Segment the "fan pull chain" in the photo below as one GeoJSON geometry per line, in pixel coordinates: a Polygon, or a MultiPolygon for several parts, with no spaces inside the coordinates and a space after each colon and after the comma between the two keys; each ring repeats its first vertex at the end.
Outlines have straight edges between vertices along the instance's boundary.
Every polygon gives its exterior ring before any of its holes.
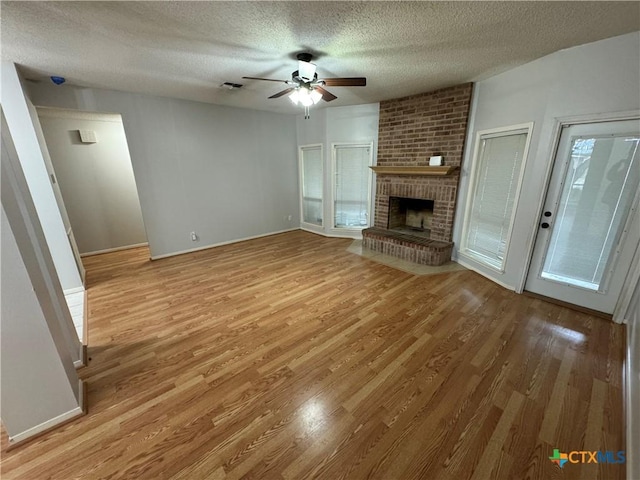
{"type": "Polygon", "coordinates": [[[304,109],[305,116],[304,117],[305,119],[309,119],[310,118],[309,107],[310,106],[305,106],[304,109]]]}

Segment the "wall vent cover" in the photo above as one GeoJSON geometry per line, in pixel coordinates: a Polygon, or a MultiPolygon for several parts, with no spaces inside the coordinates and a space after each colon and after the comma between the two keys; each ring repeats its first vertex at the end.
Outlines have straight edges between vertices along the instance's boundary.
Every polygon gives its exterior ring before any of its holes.
{"type": "Polygon", "coordinates": [[[97,141],[96,132],[92,130],[78,130],[80,137],[82,143],[97,143],[97,141]]]}

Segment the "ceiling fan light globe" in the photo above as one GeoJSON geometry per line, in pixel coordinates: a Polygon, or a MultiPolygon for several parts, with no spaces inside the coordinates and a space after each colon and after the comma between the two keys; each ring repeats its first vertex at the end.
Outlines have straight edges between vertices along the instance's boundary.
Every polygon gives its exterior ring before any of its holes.
{"type": "Polygon", "coordinates": [[[306,107],[313,105],[314,103],[310,95],[303,95],[302,97],[301,95],[300,102],[301,104],[306,107]]]}
{"type": "Polygon", "coordinates": [[[313,100],[310,94],[311,92],[306,88],[300,88],[296,90],[297,94],[297,102],[306,107],[313,105],[313,100]]]}
{"type": "Polygon", "coordinates": [[[313,103],[313,104],[317,104],[322,98],[322,94],[316,90],[315,89],[311,91],[310,96],[313,103]]]}
{"type": "Polygon", "coordinates": [[[298,104],[300,100],[300,94],[298,90],[294,90],[289,96],[290,99],[294,105],[298,105],[298,104]]]}

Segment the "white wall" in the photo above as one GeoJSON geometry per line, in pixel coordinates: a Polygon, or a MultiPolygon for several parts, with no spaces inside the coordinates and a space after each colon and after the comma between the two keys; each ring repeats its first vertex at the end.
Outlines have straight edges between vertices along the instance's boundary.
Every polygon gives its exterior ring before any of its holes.
{"type": "Polygon", "coordinates": [[[159,257],[231,241],[299,227],[295,117],[258,111],[121,92],[33,82],[29,87],[33,101],[37,105],[121,114],[126,133],[152,257],[159,257]],[[198,242],[191,241],[190,234],[193,230],[198,234],[198,242]]]}
{"type": "Polygon", "coordinates": [[[2,204],[0,232],[1,278],[0,321],[1,409],[2,422],[12,441],[20,441],[81,413],[82,393],[74,365],[81,346],[77,338],[70,338],[69,331],[75,333],[54,266],[11,139],[3,116],[2,121],[1,186],[2,204]]]}
{"type": "Polygon", "coordinates": [[[66,216],[64,209],[52,186],[47,167],[48,154],[45,146],[41,143],[40,128],[35,109],[23,90],[19,75],[14,64],[2,61],[1,73],[2,87],[0,99],[15,145],[47,242],[61,284],[65,291],[76,290],[83,290],[83,280],[67,235],[65,224],[66,216]]]}
{"type": "Polygon", "coordinates": [[[562,117],[619,112],[640,109],[640,32],[629,34],[557,52],[476,84],[460,184],[454,236],[454,255],[479,271],[508,287],[517,290],[523,285],[532,242],[537,231],[539,209],[546,186],[546,176],[552,161],[556,120],[562,117]],[[514,228],[504,274],[498,274],[459,254],[457,248],[460,243],[475,138],[478,131],[534,121],[533,132],[520,200],[517,208],[514,228]]]}
{"type": "Polygon", "coordinates": [[[47,328],[46,322],[19,253],[17,244],[9,225],[3,207],[1,221],[1,263],[2,290],[1,313],[2,317],[1,356],[1,380],[2,422],[10,437],[18,437],[31,429],[78,407],[74,392],[66,376],[66,372],[47,328]]]}
{"type": "MultiPolygon", "coordinates": [[[[75,410],[79,405],[53,341],[43,314],[19,253],[17,244],[9,225],[3,207],[1,221],[1,266],[2,288],[1,311],[1,388],[2,422],[10,437],[19,439],[33,429],[69,412],[80,413],[75,410]]],[[[77,378],[75,387],[78,391],[77,378]]]]}
{"type": "Polygon", "coordinates": [[[38,113],[59,186],[61,190],[80,253],[91,253],[145,243],[146,238],[140,205],[125,133],[120,115],[114,114],[87,113],[70,110],[47,108],[38,108],[38,113]],[[81,143],[78,130],[93,130],[97,136],[97,143],[81,143]]]}
{"type": "MultiPolygon", "coordinates": [[[[351,236],[359,239],[362,235],[357,231],[349,231],[332,228],[331,208],[332,182],[331,170],[332,160],[332,143],[368,143],[373,142],[373,165],[376,165],[377,151],[379,111],[379,103],[340,107],[331,107],[315,110],[311,107],[311,118],[305,120],[303,115],[297,115],[297,142],[298,146],[314,144],[322,144],[324,160],[324,227],[309,227],[310,230],[330,236],[351,236]]],[[[375,193],[375,182],[372,180],[371,216],[369,224],[373,225],[373,200],[375,193]]]]}

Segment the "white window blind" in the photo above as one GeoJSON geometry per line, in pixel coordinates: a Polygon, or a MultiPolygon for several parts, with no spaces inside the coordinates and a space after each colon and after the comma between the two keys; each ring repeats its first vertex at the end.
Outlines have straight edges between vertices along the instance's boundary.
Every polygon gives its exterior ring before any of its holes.
{"type": "Polygon", "coordinates": [[[303,222],[320,226],[323,224],[323,170],[322,147],[318,146],[301,147],[301,165],[302,177],[301,181],[303,222]]]}
{"type": "Polygon", "coordinates": [[[334,184],[334,228],[366,228],[368,224],[371,170],[369,168],[371,161],[371,145],[334,145],[335,167],[334,184]]]}
{"type": "Polygon", "coordinates": [[[632,135],[616,134],[598,136],[592,135],[572,136],[570,159],[566,173],[541,276],[543,278],[597,291],[605,292],[606,270],[610,269],[616,255],[616,248],[624,234],[624,226],[640,183],[640,140],[632,135]]]}
{"type": "Polygon", "coordinates": [[[483,135],[480,135],[477,156],[474,160],[476,164],[471,182],[470,201],[470,210],[467,217],[463,239],[462,251],[488,266],[502,270],[508,245],[513,219],[514,208],[524,156],[528,133],[528,129],[483,135]]]}

